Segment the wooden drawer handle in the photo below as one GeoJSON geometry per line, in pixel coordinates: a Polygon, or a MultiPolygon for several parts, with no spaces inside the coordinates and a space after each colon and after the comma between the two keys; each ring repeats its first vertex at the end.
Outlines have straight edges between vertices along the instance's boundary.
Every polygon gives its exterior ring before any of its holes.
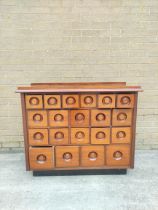
{"type": "Polygon", "coordinates": [[[92,104],[93,102],[93,97],[89,96],[86,96],[84,99],[84,103],[87,104],[92,104]]]}
{"type": "Polygon", "coordinates": [[[56,114],[54,117],[54,121],[63,121],[64,119],[63,115],[60,114],[56,114]]]}
{"type": "Polygon", "coordinates": [[[93,151],[88,154],[88,158],[92,161],[95,161],[97,158],[98,154],[94,151],[93,151]]]}
{"type": "Polygon", "coordinates": [[[33,116],[33,121],[38,122],[43,120],[43,116],[40,114],[36,114],[34,115],[33,116]]]}
{"type": "Polygon", "coordinates": [[[105,139],[106,135],[104,132],[100,131],[96,133],[96,138],[99,139],[105,139]]]}
{"type": "Polygon", "coordinates": [[[102,99],[102,103],[106,105],[113,103],[112,102],[112,98],[108,96],[106,96],[102,99]]]}
{"type": "Polygon", "coordinates": [[[126,96],[125,96],[121,98],[121,102],[123,105],[127,105],[130,104],[131,100],[130,97],[126,96]]]}
{"type": "Polygon", "coordinates": [[[73,97],[69,97],[66,99],[66,102],[68,105],[72,105],[76,103],[76,99],[73,97]]]}
{"type": "Polygon", "coordinates": [[[125,113],[119,113],[117,117],[117,120],[122,121],[126,120],[127,118],[127,114],[125,113]]]}
{"type": "Polygon", "coordinates": [[[55,138],[56,140],[60,140],[64,138],[64,133],[62,132],[56,132],[55,134],[55,138]]]}
{"type": "Polygon", "coordinates": [[[36,97],[31,97],[29,101],[30,104],[33,105],[38,105],[39,103],[39,99],[36,97]]]}
{"type": "Polygon", "coordinates": [[[83,139],[85,136],[84,132],[80,131],[78,131],[75,136],[77,139],[83,139]]]}
{"type": "Polygon", "coordinates": [[[40,153],[37,157],[37,161],[40,165],[41,164],[45,163],[47,159],[45,155],[41,154],[40,153]]]}
{"type": "Polygon", "coordinates": [[[126,136],[126,133],[123,131],[119,131],[118,133],[117,131],[116,137],[120,139],[123,138],[127,137],[126,136]]]}
{"type": "Polygon", "coordinates": [[[113,153],[113,156],[115,160],[121,160],[123,155],[122,152],[118,151],[117,151],[113,153]]]}
{"type": "Polygon", "coordinates": [[[99,121],[104,121],[106,118],[105,114],[101,113],[99,113],[98,115],[97,113],[96,120],[99,121]]]}
{"type": "Polygon", "coordinates": [[[63,159],[66,161],[70,161],[72,158],[72,154],[68,152],[67,152],[63,154],[63,159]]]}
{"type": "Polygon", "coordinates": [[[78,121],[82,121],[86,118],[85,117],[83,113],[77,113],[75,116],[75,120],[78,121]]]}
{"type": "Polygon", "coordinates": [[[47,101],[48,104],[51,105],[56,105],[57,103],[57,99],[54,97],[49,97],[47,101]]]}
{"type": "Polygon", "coordinates": [[[36,132],[35,134],[34,132],[33,139],[36,140],[43,140],[44,139],[44,135],[42,133],[38,132],[36,132]]]}

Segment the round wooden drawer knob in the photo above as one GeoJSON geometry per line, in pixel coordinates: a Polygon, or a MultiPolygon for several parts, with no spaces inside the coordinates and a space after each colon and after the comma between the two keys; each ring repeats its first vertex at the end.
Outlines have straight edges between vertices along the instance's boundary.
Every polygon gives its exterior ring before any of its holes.
{"type": "Polygon", "coordinates": [[[123,121],[127,119],[127,114],[125,113],[122,113],[118,114],[117,118],[119,121],[123,121]]]}
{"type": "Polygon", "coordinates": [[[63,121],[64,118],[63,115],[59,114],[57,114],[54,116],[54,120],[57,121],[63,121]]]}
{"type": "Polygon", "coordinates": [[[100,131],[96,133],[96,138],[99,139],[103,139],[107,136],[106,135],[104,132],[100,131]]]}
{"type": "Polygon", "coordinates": [[[39,99],[36,97],[31,97],[29,101],[30,104],[33,105],[38,105],[39,103],[39,99]]]}
{"type": "Polygon", "coordinates": [[[121,103],[124,105],[130,104],[131,101],[130,98],[131,97],[125,96],[121,98],[121,103]]]}
{"type": "Polygon", "coordinates": [[[44,136],[42,133],[38,132],[36,132],[33,136],[34,140],[43,140],[44,136]]]}
{"type": "Polygon", "coordinates": [[[76,99],[73,97],[69,97],[66,99],[66,102],[68,105],[72,105],[76,103],[76,99]]]}
{"type": "Polygon", "coordinates": [[[106,118],[105,114],[101,113],[99,113],[98,115],[97,113],[96,120],[99,121],[104,121],[106,118]]]}
{"type": "Polygon", "coordinates": [[[43,120],[43,116],[40,114],[36,114],[33,116],[33,120],[37,122],[39,122],[43,120]]]}
{"type": "Polygon", "coordinates": [[[96,160],[98,155],[97,154],[97,153],[93,151],[88,154],[88,158],[92,161],[95,161],[96,160]]]}
{"type": "Polygon", "coordinates": [[[114,152],[113,156],[115,160],[121,160],[123,155],[122,152],[118,151],[114,152]]]}
{"type": "Polygon", "coordinates": [[[49,105],[56,105],[57,103],[57,99],[54,97],[49,97],[47,101],[49,105]]]}
{"type": "Polygon", "coordinates": [[[62,132],[56,132],[55,134],[55,138],[56,140],[60,140],[64,138],[64,133],[62,132]]]}
{"type": "Polygon", "coordinates": [[[46,160],[47,159],[45,155],[41,154],[37,156],[37,162],[41,164],[43,164],[46,160]]]}
{"type": "Polygon", "coordinates": [[[87,104],[92,104],[93,102],[93,97],[89,96],[88,96],[84,98],[84,103],[87,104]]]}
{"type": "Polygon", "coordinates": [[[68,152],[67,152],[63,154],[63,159],[66,161],[70,161],[72,158],[72,154],[68,152]]]}
{"type": "Polygon", "coordinates": [[[80,131],[76,133],[75,137],[78,139],[83,139],[85,136],[84,132],[80,131]]]}
{"type": "Polygon", "coordinates": [[[112,102],[112,98],[108,96],[106,96],[102,99],[102,103],[106,105],[113,103],[112,102]]]}
{"type": "Polygon", "coordinates": [[[116,135],[118,139],[119,138],[122,139],[120,138],[125,138],[126,137],[126,133],[123,131],[119,131],[119,133],[118,131],[116,135]]]}
{"type": "Polygon", "coordinates": [[[75,115],[75,120],[78,121],[82,121],[86,118],[85,117],[83,113],[79,113],[75,115]]]}

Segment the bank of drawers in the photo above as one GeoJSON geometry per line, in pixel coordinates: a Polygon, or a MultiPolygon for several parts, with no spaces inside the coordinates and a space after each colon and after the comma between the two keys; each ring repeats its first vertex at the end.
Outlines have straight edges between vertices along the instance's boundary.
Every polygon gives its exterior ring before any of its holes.
{"type": "Polygon", "coordinates": [[[52,94],[46,95],[26,95],[25,98],[27,117],[29,152],[29,158],[30,168],[33,170],[43,170],[57,168],[100,167],[109,166],[107,167],[123,166],[128,167],[130,164],[131,152],[132,125],[134,101],[134,94],[61,94],[63,95],[52,94]]]}

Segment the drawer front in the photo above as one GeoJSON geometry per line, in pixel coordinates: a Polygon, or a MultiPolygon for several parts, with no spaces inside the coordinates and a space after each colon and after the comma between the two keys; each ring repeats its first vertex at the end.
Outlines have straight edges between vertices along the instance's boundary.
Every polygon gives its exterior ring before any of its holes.
{"type": "Polygon", "coordinates": [[[64,127],[68,126],[68,110],[51,110],[53,111],[49,111],[49,125],[52,127],[64,127]]]}
{"type": "Polygon", "coordinates": [[[120,143],[118,144],[126,143],[130,143],[131,141],[131,127],[118,127],[116,128],[112,128],[112,143],[120,143]]]}
{"type": "Polygon", "coordinates": [[[61,108],[61,99],[60,95],[44,95],[44,108],[47,109],[54,109],[61,108]]]}
{"type": "Polygon", "coordinates": [[[43,108],[43,104],[42,95],[26,95],[25,98],[26,105],[26,109],[39,109],[43,108]]]}
{"type": "Polygon", "coordinates": [[[130,164],[130,146],[128,145],[108,145],[106,148],[106,162],[108,166],[129,166],[130,164]]]}
{"type": "Polygon", "coordinates": [[[91,126],[94,127],[101,127],[110,126],[111,122],[111,111],[109,110],[105,110],[98,109],[94,110],[91,110],[91,126]]]}
{"type": "Polygon", "coordinates": [[[134,106],[134,94],[121,94],[117,95],[117,108],[133,108],[134,106]]]}
{"type": "Polygon", "coordinates": [[[71,110],[70,115],[71,126],[74,127],[88,127],[89,125],[89,110],[71,110]]]}
{"type": "Polygon", "coordinates": [[[55,147],[56,159],[56,167],[78,167],[79,165],[79,147],[75,146],[57,146],[55,147]]]}
{"type": "Polygon", "coordinates": [[[110,128],[91,128],[91,144],[110,144],[110,128]]]}
{"type": "Polygon", "coordinates": [[[89,144],[89,128],[71,128],[71,144],[80,144],[78,145],[85,144],[89,144]]]}
{"type": "Polygon", "coordinates": [[[28,133],[29,144],[33,146],[41,146],[48,145],[48,130],[46,129],[30,129],[29,128],[28,133]]]}
{"type": "Polygon", "coordinates": [[[86,108],[90,107],[88,108],[95,107],[96,107],[96,95],[92,94],[87,95],[83,94],[83,96],[82,94],[80,100],[81,98],[81,107],[85,108],[88,107],[86,108]]]}
{"type": "Polygon", "coordinates": [[[50,147],[44,148],[29,148],[29,161],[31,170],[44,170],[49,169],[47,170],[54,168],[54,148],[50,147]]]}
{"type": "Polygon", "coordinates": [[[79,95],[63,95],[62,98],[62,107],[65,108],[79,108],[79,95]]]}
{"type": "Polygon", "coordinates": [[[31,111],[27,111],[28,123],[28,127],[36,128],[43,127],[47,127],[47,113],[46,111],[36,110],[37,111],[29,110],[31,111]]]}
{"type": "Polygon", "coordinates": [[[100,94],[98,97],[98,107],[101,108],[115,108],[115,103],[116,95],[114,94],[100,94]]]}
{"type": "Polygon", "coordinates": [[[81,149],[81,166],[90,167],[103,166],[105,163],[104,146],[82,146],[81,149]]]}
{"type": "Polygon", "coordinates": [[[49,130],[49,140],[50,144],[55,145],[64,145],[68,144],[69,135],[68,134],[68,128],[60,128],[56,129],[54,128],[53,130],[53,128],[49,130]]]}
{"type": "Polygon", "coordinates": [[[112,121],[112,125],[115,126],[130,126],[132,123],[132,109],[114,109],[113,112],[112,121]]]}

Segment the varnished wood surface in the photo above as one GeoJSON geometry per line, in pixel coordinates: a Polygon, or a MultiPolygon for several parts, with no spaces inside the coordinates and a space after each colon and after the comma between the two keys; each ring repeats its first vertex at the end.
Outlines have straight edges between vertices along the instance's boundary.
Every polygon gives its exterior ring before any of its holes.
{"type": "Polygon", "coordinates": [[[134,167],[135,136],[137,101],[137,92],[142,90],[140,86],[126,86],[126,83],[116,83],[110,83],[34,83],[29,87],[19,87],[17,92],[21,92],[22,100],[23,119],[26,163],[26,170],[66,170],[86,169],[125,168],[134,167]]]}

